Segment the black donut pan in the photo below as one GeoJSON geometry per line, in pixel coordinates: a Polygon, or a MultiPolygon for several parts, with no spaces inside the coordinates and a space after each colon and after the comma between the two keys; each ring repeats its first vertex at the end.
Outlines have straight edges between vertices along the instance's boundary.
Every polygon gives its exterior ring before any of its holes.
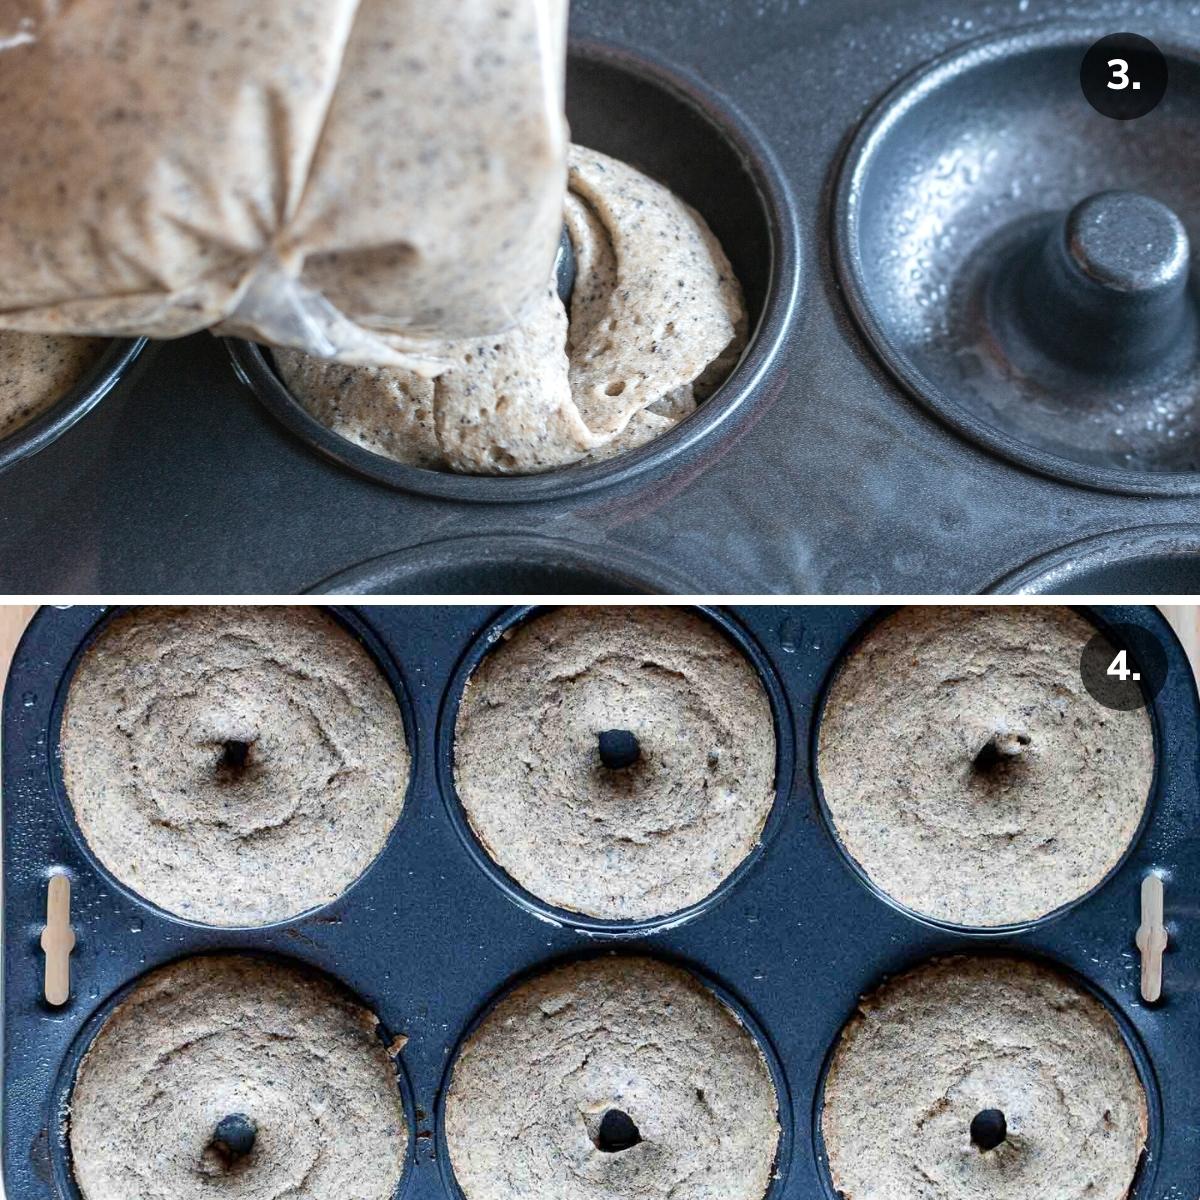
{"type": "Polygon", "coordinates": [[[839,661],[880,612],[863,607],[761,607],[706,610],[760,670],[775,709],[779,749],[777,801],[759,849],[711,899],[674,918],[623,926],[583,920],[544,907],[505,879],[474,843],[450,787],[453,717],[462,682],[503,631],[529,616],[529,609],[379,606],[331,610],[370,648],[400,695],[413,755],[412,779],[403,815],[381,856],[339,900],[291,921],[260,929],[210,929],[171,917],[114,882],[84,846],[62,792],[57,756],[58,721],[73,665],[112,610],[81,606],[40,610],[17,651],[4,700],[2,734],[4,914],[3,1167],[7,1200],[75,1197],[63,1125],[74,1065],[119,994],[143,973],[186,955],[222,950],[276,954],[326,972],[356,993],[380,1017],[386,1036],[406,1035],[400,1076],[415,1134],[401,1195],[409,1200],[455,1196],[437,1117],[454,1050],[479,1013],[513,980],[564,959],[604,952],[637,952],[679,961],[713,983],[759,1034],[777,1073],[784,1133],[773,1198],[831,1196],[815,1126],[826,1058],[858,998],[886,977],[937,955],[1002,951],[1047,959],[1080,978],[1111,1008],[1128,1039],[1150,1098],[1150,1143],[1133,1193],[1137,1200],[1176,1200],[1194,1195],[1200,1140],[1200,956],[1188,923],[1200,909],[1198,698],[1183,651],[1159,613],[1145,606],[1083,610],[1094,623],[1129,622],[1150,630],[1164,646],[1169,672],[1152,708],[1158,762],[1146,820],[1127,856],[1104,883],[1071,906],[1021,928],[975,934],[920,920],[874,892],[843,854],[823,817],[812,764],[822,698],[839,661]],[[43,1003],[40,940],[50,873],[69,873],[77,947],[72,957],[73,995],[61,1010],[43,1003]],[[1152,869],[1164,876],[1169,938],[1162,1001],[1150,1007],[1140,1001],[1136,932],[1141,878],[1152,869]]]}
{"type": "MultiPolygon", "coordinates": [[[[1060,26],[1082,46],[1107,33],[1130,30],[1193,62],[1200,48],[1193,0],[810,0],[659,0],[574,0],[569,108],[581,140],[628,156],[672,182],[733,242],[766,314],[753,363],[700,423],[610,470],[552,480],[439,480],[422,493],[366,477],[270,390],[241,383],[227,347],[206,335],[150,348],[145,369],[118,386],[95,411],[38,455],[0,472],[0,590],[24,594],[291,594],[359,581],[372,593],[513,594],[512,580],[550,575],[567,559],[583,559],[592,590],[641,590],[688,594],[964,594],[1027,584],[1028,571],[1051,558],[1057,569],[1037,586],[1068,592],[1179,593],[1200,590],[1200,549],[1179,531],[1194,523],[1195,477],[1161,477],[1155,494],[1066,481],[1004,457],[923,406],[885,365],[855,317],[836,264],[838,184],[854,136],[892,88],[933,61],[982,40],[1060,26]],[[486,552],[430,569],[438,548],[503,536],[517,537],[528,553],[508,571],[486,552]],[[743,206],[728,165],[740,157],[764,204],[761,214],[743,206]],[[1070,571],[1071,546],[1094,548],[1078,578],[1070,571]]],[[[1121,130],[1134,158],[1163,162],[1162,138],[1179,136],[1170,93],[1161,108],[1121,130]]],[[[1076,125],[1087,116],[1081,91],[1062,93],[1076,125]]],[[[560,585],[539,590],[561,595],[579,585],[574,567],[560,585]]],[[[1035,161],[1021,186],[1037,191],[1035,161]]],[[[1116,123],[1093,113],[1104,138],[1116,123]]]]}

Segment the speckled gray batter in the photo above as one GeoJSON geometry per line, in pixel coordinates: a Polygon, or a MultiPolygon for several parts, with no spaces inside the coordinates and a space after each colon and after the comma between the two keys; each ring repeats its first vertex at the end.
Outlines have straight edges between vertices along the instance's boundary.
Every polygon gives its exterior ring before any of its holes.
{"type": "Polygon", "coordinates": [[[472,828],[495,861],[523,887],[553,905],[607,919],[642,919],[677,911],[702,900],[722,883],[757,845],[774,800],[776,744],[770,703],[752,665],[709,621],[683,608],[630,607],[567,607],[531,620],[489,653],[466,686],[456,725],[454,751],[456,788],[472,828]],[[608,729],[630,730],[641,743],[641,759],[629,768],[609,770],[599,760],[597,734],[608,729]]]}
{"type": "Polygon", "coordinates": [[[1018,960],[954,958],[924,966],[888,983],[864,1001],[842,1035],[828,1075],[821,1122],[831,1176],[846,1200],[1026,1200],[1049,1196],[1057,1200],[1125,1200],[1147,1137],[1147,1102],[1131,1056],[1111,1015],[1098,1001],[1051,970],[1018,960]],[[987,1152],[970,1140],[970,1121],[983,1109],[1000,1109],[1007,1119],[1008,1139],[987,1152]]]}
{"type": "Polygon", "coordinates": [[[74,1175],[85,1200],[199,1200],[216,1196],[237,1200],[391,1200],[403,1173],[408,1134],[394,1067],[377,1033],[377,1018],[320,978],[251,957],[194,957],[157,971],[139,983],[104,1024],[81,1063],[70,1101],[69,1134],[74,1175]],[[258,1126],[252,1152],[233,1163],[210,1144],[218,1121],[237,1113],[258,1126]]]}
{"type": "Polygon", "coordinates": [[[1142,819],[1153,775],[1155,746],[1147,713],[1106,709],[1089,695],[1081,679],[1079,659],[1096,628],[1068,609],[1059,606],[943,607],[906,608],[882,621],[849,654],[830,691],[820,726],[818,772],[829,814],[845,847],[881,889],[911,909],[957,924],[993,926],[1033,920],[1085,894],[1108,874],[1126,851],[1142,819]],[[993,738],[1002,755],[999,764],[980,770],[975,758],[993,738]]]}
{"type": "Polygon", "coordinates": [[[173,337],[211,326],[349,361],[405,364],[433,370],[431,343],[505,330],[529,311],[545,280],[560,233],[567,137],[563,112],[566,0],[456,0],[451,8],[421,0],[300,0],[247,7],[245,0],[96,0],[84,5],[52,0],[0,0],[0,119],[10,132],[0,166],[5,221],[0,226],[0,323],[27,330],[173,337]]]}
{"type": "Polygon", "coordinates": [[[402,717],[390,686],[367,651],[334,620],[316,608],[228,606],[145,608],[116,618],[87,651],[70,684],[62,725],[61,752],[65,787],[82,833],[101,862],[127,886],[170,912],[213,925],[257,925],[282,920],[338,897],[377,857],[402,810],[410,770],[402,717]],[[226,760],[228,742],[249,743],[248,757],[240,767],[226,760]]]}
{"type": "Polygon", "coordinates": [[[617,957],[567,965],[520,986],[503,999],[468,1040],[455,1064],[445,1110],[447,1144],[456,1179],[468,1200],[759,1200],[770,1184],[780,1132],[773,1082],[760,1049],[731,1011],[688,972],[649,959],[617,957]],[[594,1144],[604,1113],[615,1108],[630,1116],[643,1140],[626,1150],[604,1152],[594,1144]]]}
{"type": "Polygon", "coordinates": [[[68,393],[96,363],[108,344],[103,339],[95,339],[19,333],[9,330],[0,330],[0,438],[4,438],[48,410],[68,393]]]}
{"type": "Polygon", "coordinates": [[[315,418],[351,442],[404,463],[476,474],[523,474],[607,458],[642,444],[675,426],[720,384],[736,363],[746,339],[746,313],[739,286],[726,257],[701,217],[663,186],[615,159],[577,146],[571,150],[566,220],[577,258],[577,275],[569,319],[554,287],[548,284],[528,318],[501,337],[445,344],[442,355],[454,365],[434,378],[389,369],[343,368],[289,350],[275,351],[282,381],[315,418]]]}

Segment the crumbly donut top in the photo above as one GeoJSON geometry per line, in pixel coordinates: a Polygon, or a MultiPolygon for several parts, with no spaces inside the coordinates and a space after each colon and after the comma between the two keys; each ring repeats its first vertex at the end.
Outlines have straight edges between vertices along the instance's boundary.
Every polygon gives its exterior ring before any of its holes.
{"type": "Polygon", "coordinates": [[[65,786],[80,828],[99,859],[119,880],[152,902],[180,916],[215,925],[256,925],[281,920],[334,899],[359,877],[381,850],[402,809],[410,769],[401,712],[390,686],[369,654],[341,625],[317,608],[228,606],[137,609],[113,620],[85,653],[70,684],[62,725],[61,750],[65,786]]]}
{"type": "Polygon", "coordinates": [[[911,909],[953,923],[982,927],[1034,920],[1090,891],[1114,868],[1136,834],[1148,799],[1155,765],[1152,727],[1146,711],[1123,712],[1106,709],[1088,693],[1080,674],[1081,651],[1097,630],[1063,606],[911,607],[885,618],[849,653],[830,690],[819,730],[818,774],[829,813],[843,845],[880,889],[911,909]]]}
{"type": "Polygon", "coordinates": [[[731,1011],[707,988],[687,972],[650,959],[615,957],[568,964],[520,986],[501,1000],[466,1043],[455,1064],[445,1107],[446,1134],[453,1171],[468,1200],[624,1200],[663,1200],[686,1195],[691,1200],[761,1200],[770,1185],[780,1133],[774,1085],[759,1046],[731,1011]],[[607,1149],[602,1125],[614,1111],[632,1122],[638,1141],[624,1149],[607,1149]]]}
{"type": "Polygon", "coordinates": [[[770,703],[751,663],[708,620],[686,609],[637,607],[568,607],[532,619],[489,653],[467,685],[458,714],[454,754],[457,791],[472,827],[493,859],[521,885],[552,905],[606,919],[643,919],[687,908],[710,894],[755,848],[774,800],[776,744],[770,703]],[[615,729],[632,732],[639,741],[640,759],[625,769],[606,768],[598,753],[598,734],[615,729]]]}
{"type": "Polygon", "coordinates": [[[1041,1195],[1063,1200],[1125,1200],[1147,1137],[1147,1101],[1132,1059],[1113,1017],[1099,1001],[1051,969],[1023,960],[981,957],[940,960],[893,979],[865,1000],[844,1031],[827,1076],[821,1125],[834,1184],[847,1200],[1020,1200],[1041,1195]],[[1007,1140],[985,1151],[971,1141],[971,1123],[977,1114],[992,1108],[1005,1114],[1007,1140]]]}

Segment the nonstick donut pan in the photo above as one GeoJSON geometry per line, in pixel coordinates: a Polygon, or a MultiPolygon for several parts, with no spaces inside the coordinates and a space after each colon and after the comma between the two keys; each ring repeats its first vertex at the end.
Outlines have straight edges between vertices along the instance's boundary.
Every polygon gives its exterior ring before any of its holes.
{"type": "Polygon", "coordinates": [[[699,413],[649,446],[608,463],[518,479],[469,478],[398,466],[335,438],[297,406],[258,347],[200,336],[148,349],[145,366],[43,452],[0,471],[0,589],[25,593],[294,593],[360,584],[367,593],[507,593],[525,578],[549,581],[538,589],[738,594],[960,594],[1000,589],[1180,594],[1200,590],[1200,551],[1190,528],[1200,484],[1196,255],[1200,226],[1193,182],[1200,168],[1200,28],[1192,0],[1049,0],[733,2],[574,0],[567,104],[576,140],[630,160],[697,206],[721,238],[746,291],[754,329],[744,362],[699,413]],[[1170,83],[1159,107],[1134,121],[1104,117],[1085,100],[1078,72],[1088,46],[1117,31],[1149,37],[1166,55],[1170,83]],[[1097,300],[1054,254],[1070,230],[1088,267],[1112,272],[1113,285],[1097,300]],[[488,547],[504,534],[516,557],[488,547]]]}
{"type": "Polygon", "coordinates": [[[778,746],[776,802],[759,847],[711,898],[680,914],[639,923],[605,923],[549,908],[504,877],[474,840],[452,788],[452,727],[464,681],[505,632],[532,615],[528,609],[368,606],[330,610],[368,647],[400,698],[414,763],[403,816],[377,861],[339,899],[293,920],[259,929],[210,928],[169,916],[116,882],[85,847],[62,787],[57,741],[65,691],[77,661],[112,610],[78,606],[40,610],[16,653],[3,706],[4,1017],[3,1162],[7,1200],[76,1196],[64,1126],[75,1066],[102,1021],[132,982],[167,961],[218,950],[282,956],[338,979],[379,1016],[386,1039],[406,1037],[397,1076],[411,1116],[411,1150],[400,1196],[431,1199],[457,1195],[438,1117],[451,1062],[472,1022],[514,981],[555,963],[598,953],[638,952],[681,963],[714,986],[755,1032],[775,1073],[783,1134],[772,1197],[832,1196],[817,1128],[823,1076],[829,1053],[858,999],[886,977],[942,954],[1002,952],[1046,960],[1079,979],[1110,1008],[1126,1038],[1149,1098],[1150,1137],[1132,1194],[1139,1200],[1176,1200],[1194,1195],[1200,1086],[1200,960],[1185,921],[1200,906],[1198,703],[1187,661],[1163,618],[1146,606],[1080,610],[1096,626],[1137,626],[1159,642],[1167,662],[1166,679],[1150,706],[1157,758],[1147,815],[1133,845],[1105,881],[1078,901],[1028,925],[987,932],[950,927],[913,916],[867,885],[829,830],[818,793],[813,761],[823,696],[841,660],[880,613],[864,607],[767,607],[703,610],[760,673],[774,712],[778,746]],[[69,876],[76,943],[69,1000],[59,1008],[44,1001],[41,943],[50,878],[69,876]],[[1160,1002],[1141,1001],[1136,936],[1142,880],[1153,871],[1164,881],[1168,943],[1160,1002]]]}

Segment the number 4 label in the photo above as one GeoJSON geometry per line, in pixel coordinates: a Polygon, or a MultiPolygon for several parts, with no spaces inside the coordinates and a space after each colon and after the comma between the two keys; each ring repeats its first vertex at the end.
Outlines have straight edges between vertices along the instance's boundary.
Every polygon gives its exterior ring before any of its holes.
{"type": "Polygon", "coordinates": [[[1141,677],[1140,673],[1134,672],[1130,669],[1127,663],[1127,654],[1126,650],[1120,650],[1107,669],[1107,675],[1117,677],[1122,683],[1129,680],[1140,681],[1141,677]]]}

